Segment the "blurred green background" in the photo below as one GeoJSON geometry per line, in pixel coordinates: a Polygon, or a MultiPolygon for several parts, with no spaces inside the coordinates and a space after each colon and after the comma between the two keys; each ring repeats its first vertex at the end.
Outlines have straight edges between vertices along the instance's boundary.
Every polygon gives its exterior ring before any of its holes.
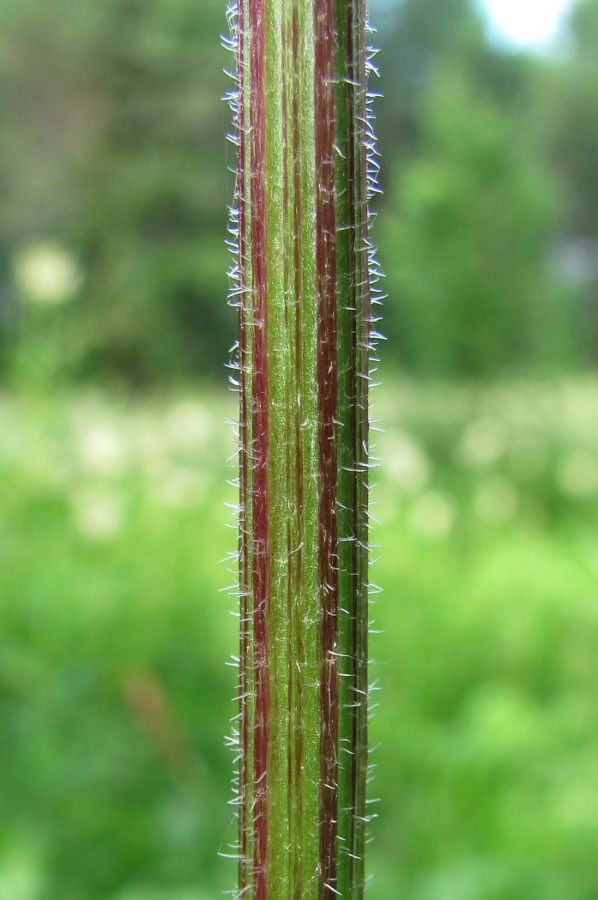
{"type": "MultiPolygon", "coordinates": [[[[224,0],[38,0],[0,1],[0,899],[17,900],[214,900],[234,885],[234,864],[224,857],[235,834],[231,794],[232,752],[223,745],[234,709],[235,602],[222,589],[235,578],[220,561],[235,550],[235,533],[225,503],[235,504],[234,442],[226,418],[235,416],[235,397],[227,391],[225,365],[235,334],[235,316],[227,306],[226,207],[234,195],[225,68],[233,65],[218,40],[226,28],[224,0]]],[[[384,589],[373,606],[372,679],[382,688],[371,728],[379,818],[372,827],[370,900],[591,900],[598,897],[598,150],[598,0],[573,2],[550,51],[534,52],[498,39],[474,0],[380,0],[372,5],[384,97],[376,102],[382,169],[375,236],[386,277],[381,379],[373,409],[384,427],[376,448],[385,463],[377,473],[374,580],[384,589]]]]}

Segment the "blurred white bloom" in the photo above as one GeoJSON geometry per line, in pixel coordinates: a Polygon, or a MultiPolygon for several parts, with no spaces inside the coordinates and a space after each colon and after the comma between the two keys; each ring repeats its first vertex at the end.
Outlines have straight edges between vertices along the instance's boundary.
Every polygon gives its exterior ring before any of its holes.
{"type": "Polygon", "coordinates": [[[411,510],[410,523],[413,530],[431,538],[443,538],[453,529],[456,517],[456,509],[454,504],[446,494],[437,490],[430,490],[417,499],[411,510]]]}
{"type": "Polygon", "coordinates": [[[403,491],[409,493],[415,493],[423,489],[429,483],[431,476],[431,465],[425,452],[412,437],[406,434],[394,432],[384,435],[382,446],[382,454],[384,461],[384,471],[391,480],[403,491]]]}
{"type": "Polygon", "coordinates": [[[519,431],[513,437],[509,451],[509,457],[515,471],[525,477],[539,475],[548,464],[549,436],[536,431],[519,431]]]}
{"type": "Polygon", "coordinates": [[[169,448],[163,425],[158,425],[158,417],[151,415],[144,415],[138,422],[133,434],[136,454],[145,473],[152,479],[162,477],[170,470],[171,464],[169,448]]]}
{"type": "Polygon", "coordinates": [[[516,512],[519,504],[518,494],[513,486],[506,480],[499,478],[493,478],[481,484],[475,496],[474,507],[475,512],[479,518],[491,524],[501,524],[512,518],[516,512]]]}
{"type": "Polygon", "coordinates": [[[81,536],[91,541],[106,541],[116,537],[121,530],[124,522],[124,510],[122,501],[116,494],[90,489],[79,491],[73,498],[73,516],[75,528],[81,536]]]}
{"type": "Polygon", "coordinates": [[[70,299],[82,285],[83,275],[80,265],[72,253],[55,243],[39,243],[22,250],[17,256],[14,263],[14,275],[16,283],[24,299],[36,305],[52,307],[60,304],[70,299]]]}
{"type": "Polygon", "coordinates": [[[123,474],[127,460],[127,450],[126,443],[122,435],[110,421],[97,421],[89,424],[80,431],[77,440],[77,448],[79,457],[84,467],[88,471],[99,475],[110,476],[117,476],[123,474]]]}
{"type": "Polygon", "coordinates": [[[174,449],[186,452],[194,452],[203,449],[210,436],[211,430],[211,422],[209,413],[200,402],[192,400],[183,400],[174,405],[168,415],[166,423],[167,434],[174,449]]]}
{"type": "Polygon", "coordinates": [[[565,459],[558,471],[558,483],[563,491],[573,496],[582,498],[593,496],[598,490],[598,464],[593,456],[588,453],[578,452],[572,454],[565,459]]]}
{"type": "Polygon", "coordinates": [[[373,515],[376,521],[387,525],[393,522],[397,517],[401,508],[394,491],[384,490],[379,490],[376,495],[376,499],[374,502],[370,501],[370,507],[373,515]]]}
{"type": "Polygon", "coordinates": [[[9,845],[0,858],[0,897],[12,900],[37,900],[42,897],[44,886],[43,865],[40,855],[35,847],[30,847],[25,844],[21,846],[15,842],[14,846],[9,845]]]}
{"type": "Polygon", "coordinates": [[[167,506],[182,508],[195,506],[202,501],[205,491],[205,483],[202,477],[196,471],[189,467],[178,466],[171,469],[164,481],[159,485],[158,499],[167,506]]]}
{"type": "Polygon", "coordinates": [[[506,439],[504,431],[504,424],[499,420],[488,417],[473,422],[466,428],[457,450],[459,459],[466,465],[477,467],[484,467],[492,464],[500,458],[506,449],[506,439]]]}

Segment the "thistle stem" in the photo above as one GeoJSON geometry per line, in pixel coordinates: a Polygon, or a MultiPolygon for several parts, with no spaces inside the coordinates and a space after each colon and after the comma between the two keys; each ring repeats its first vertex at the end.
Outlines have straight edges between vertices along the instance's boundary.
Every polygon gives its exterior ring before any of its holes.
{"type": "Polygon", "coordinates": [[[239,0],[236,12],[238,164],[237,199],[240,404],[240,562],[239,865],[238,896],[255,900],[307,900],[339,895],[350,900],[363,897],[367,758],[367,509],[369,344],[371,322],[368,226],[366,59],[366,0],[239,0]]]}

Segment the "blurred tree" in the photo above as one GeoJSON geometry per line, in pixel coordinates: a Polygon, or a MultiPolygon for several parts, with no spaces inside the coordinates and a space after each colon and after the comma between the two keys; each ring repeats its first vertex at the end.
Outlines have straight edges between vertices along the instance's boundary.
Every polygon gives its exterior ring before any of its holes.
{"type": "Polygon", "coordinates": [[[541,171],[496,103],[455,64],[436,70],[422,107],[422,142],[424,150],[407,164],[389,194],[393,210],[380,230],[382,261],[387,270],[391,300],[387,305],[386,325],[402,362],[424,374],[447,376],[491,374],[533,363],[558,361],[568,349],[569,332],[562,292],[550,277],[547,262],[554,222],[556,194],[545,173],[541,171]]]}
{"type": "Polygon", "coordinates": [[[140,383],[175,373],[221,371],[232,336],[232,316],[226,308],[226,172],[223,160],[226,124],[221,98],[228,86],[222,68],[225,58],[218,36],[225,26],[223,3],[206,0],[198,17],[196,3],[178,0],[165,4],[152,0],[107,0],[103,2],[60,0],[50,7],[39,0],[0,0],[2,106],[4,113],[0,129],[0,181],[7,185],[7,200],[0,226],[0,241],[13,252],[23,244],[46,239],[59,240],[80,256],[86,272],[85,288],[70,314],[64,340],[65,365],[74,375],[119,374],[140,383]]]}
{"type": "Polygon", "coordinates": [[[572,9],[564,38],[562,55],[537,71],[537,86],[540,109],[538,125],[544,144],[548,149],[548,157],[562,186],[565,199],[560,226],[560,248],[557,259],[562,271],[582,295],[578,313],[586,356],[595,363],[598,358],[598,170],[596,163],[598,143],[598,0],[580,0],[572,9]]]}
{"type": "Polygon", "coordinates": [[[568,227],[574,233],[591,235],[598,238],[598,170],[596,166],[596,156],[598,148],[598,57],[596,51],[598,44],[598,0],[582,0],[572,9],[567,38],[567,56],[551,69],[546,85],[553,91],[553,115],[546,118],[546,125],[554,130],[554,148],[557,161],[571,192],[568,227]]]}
{"type": "MultiPolygon", "coordinates": [[[[381,48],[383,95],[377,105],[381,148],[383,160],[398,158],[398,166],[421,149],[425,138],[422,118],[425,114],[424,101],[431,80],[453,60],[459,59],[463,72],[475,83],[482,85],[501,106],[513,112],[526,102],[526,76],[530,61],[525,54],[506,54],[489,43],[480,15],[471,0],[393,0],[382,0],[379,8],[374,2],[374,13],[380,27],[376,38],[381,48]]],[[[390,168],[385,164],[382,174],[390,168]]]]}
{"type": "MultiPolygon", "coordinates": [[[[85,281],[68,307],[25,312],[20,330],[34,368],[50,358],[68,378],[118,377],[137,384],[192,374],[219,373],[234,335],[234,314],[226,307],[226,204],[234,193],[224,159],[229,115],[220,98],[231,87],[221,69],[228,63],[218,37],[225,28],[225,0],[204,0],[199,17],[194,0],[106,0],[99,4],[89,0],[0,0],[0,284],[0,355],[15,342],[20,296],[14,274],[15,260],[28,246],[53,242],[80,265],[85,281]],[[43,347],[60,341],[60,354],[43,347]]],[[[505,52],[490,43],[473,0],[383,0],[371,6],[380,27],[382,99],[376,105],[383,163],[380,238],[392,296],[387,306],[386,326],[403,364],[434,372],[489,372],[534,357],[559,358],[566,329],[549,324],[577,316],[583,343],[598,350],[598,269],[594,262],[598,228],[598,183],[593,159],[598,141],[598,102],[595,54],[598,0],[580,0],[574,12],[567,53],[540,61],[523,52],[505,52]],[[547,266],[571,288],[559,312],[547,266]],[[444,209],[446,228],[434,222],[436,205],[444,209]],[[421,347],[429,328],[436,339],[432,350],[421,347]],[[558,183],[568,204],[564,213],[558,206],[558,183]]]]}

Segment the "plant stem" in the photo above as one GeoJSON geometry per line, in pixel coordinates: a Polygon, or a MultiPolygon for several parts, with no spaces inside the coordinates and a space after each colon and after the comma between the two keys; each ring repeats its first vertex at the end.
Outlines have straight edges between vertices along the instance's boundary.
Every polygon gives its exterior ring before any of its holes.
{"type": "Polygon", "coordinates": [[[240,323],[240,589],[241,603],[239,757],[239,896],[256,900],[307,900],[337,895],[352,900],[363,896],[367,761],[367,598],[368,395],[371,306],[369,270],[367,148],[371,140],[366,119],[366,0],[239,0],[237,11],[238,238],[237,289],[240,323]]]}

